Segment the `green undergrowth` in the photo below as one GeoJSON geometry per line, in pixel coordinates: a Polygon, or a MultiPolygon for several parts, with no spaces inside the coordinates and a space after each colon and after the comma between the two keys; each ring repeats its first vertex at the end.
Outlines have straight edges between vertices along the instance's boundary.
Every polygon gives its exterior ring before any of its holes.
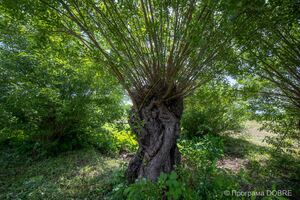
{"type": "Polygon", "coordinates": [[[115,129],[107,129],[111,134],[106,138],[100,140],[100,136],[97,144],[82,149],[65,152],[55,156],[45,156],[34,159],[31,154],[24,154],[15,146],[2,144],[0,154],[0,199],[94,199],[121,200],[125,199],[132,200],[154,200],[158,199],[177,200],[185,199],[189,200],[232,199],[297,199],[299,195],[299,162],[297,155],[276,153],[272,147],[256,140],[250,135],[225,135],[221,136],[209,135],[199,138],[180,139],[178,146],[182,154],[181,165],[169,174],[162,173],[156,183],[141,179],[130,185],[126,183],[124,175],[126,167],[136,147],[136,142],[133,137],[125,131],[119,131],[115,129]],[[292,197],[264,196],[254,196],[248,197],[235,195],[232,191],[243,192],[264,192],[268,190],[292,190],[292,197]],[[104,152],[113,146],[112,145],[116,147],[114,154],[104,152]]]}
{"type": "Polygon", "coordinates": [[[13,149],[1,149],[0,166],[0,199],[28,199],[32,200],[37,199],[104,199],[113,188],[114,185],[121,180],[124,172],[123,167],[125,163],[122,159],[106,157],[93,148],[67,152],[55,157],[51,157],[37,161],[31,161],[30,159],[17,154],[13,149]]]}
{"type": "Polygon", "coordinates": [[[217,161],[223,157],[223,142],[221,138],[216,136],[207,135],[203,138],[185,139],[181,139],[179,142],[179,148],[182,154],[182,166],[177,166],[175,170],[169,174],[161,174],[156,183],[151,182],[144,179],[139,180],[135,183],[130,185],[121,184],[116,187],[113,194],[114,199],[122,199],[137,200],[150,199],[148,200],[165,199],[175,200],[184,199],[190,200],[199,199],[232,199],[225,196],[222,191],[234,189],[239,187],[235,178],[221,169],[217,168],[217,161]]]}

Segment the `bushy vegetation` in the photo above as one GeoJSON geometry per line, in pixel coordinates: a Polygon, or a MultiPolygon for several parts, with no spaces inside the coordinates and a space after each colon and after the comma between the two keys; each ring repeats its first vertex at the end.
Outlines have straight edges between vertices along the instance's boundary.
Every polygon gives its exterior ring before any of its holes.
{"type": "Polygon", "coordinates": [[[248,107],[247,102],[243,101],[237,89],[233,84],[231,85],[226,81],[215,81],[208,84],[196,90],[194,94],[186,99],[185,106],[185,110],[182,121],[182,126],[185,134],[192,137],[195,136],[202,136],[206,134],[217,134],[226,131],[237,131],[242,128],[242,122],[246,120],[248,116],[248,107]]]}
{"type": "Polygon", "coordinates": [[[50,33],[44,33],[42,45],[39,30],[28,24],[24,24],[20,21],[12,21],[16,23],[8,25],[10,21],[2,21],[9,26],[1,31],[0,62],[0,74],[1,78],[0,85],[1,90],[0,109],[0,142],[4,143],[11,142],[18,146],[23,145],[23,151],[31,150],[54,154],[86,145],[89,134],[101,131],[101,127],[107,122],[111,122],[124,117],[125,111],[122,105],[123,93],[118,87],[115,81],[103,73],[99,72],[99,67],[88,58],[84,53],[78,51],[78,44],[66,37],[50,33]],[[62,48],[66,45],[70,48],[62,48]]]}
{"type": "Polygon", "coordinates": [[[107,125],[105,125],[102,130],[102,131],[95,133],[91,134],[89,140],[88,140],[91,145],[104,154],[111,155],[111,156],[116,155],[131,153],[137,150],[137,146],[138,146],[135,136],[127,129],[120,130],[118,128],[107,125]]]}

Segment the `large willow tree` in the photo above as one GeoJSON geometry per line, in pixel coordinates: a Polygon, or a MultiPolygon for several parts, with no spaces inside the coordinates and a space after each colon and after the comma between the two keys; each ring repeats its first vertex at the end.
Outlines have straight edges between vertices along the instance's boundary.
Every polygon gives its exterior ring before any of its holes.
{"type": "Polygon", "coordinates": [[[155,181],[161,172],[170,172],[180,161],[180,154],[176,144],[180,129],[180,120],[183,110],[183,99],[197,87],[210,79],[219,71],[218,67],[220,59],[226,54],[231,43],[231,39],[227,31],[223,31],[224,25],[228,19],[222,10],[221,1],[205,0],[122,0],[58,0],[54,1],[38,0],[26,5],[30,8],[36,3],[41,6],[32,10],[32,15],[37,16],[44,12],[40,20],[51,24],[51,21],[56,21],[56,31],[61,31],[72,35],[80,40],[84,46],[88,48],[98,63],[106,68],[116,77],[126,90],[132,101],[133,105],[129,120],[132,130],[137,136],[139,144],[139,149],[130,163],[126,174],[129,181],[133,181],[138,178],[144,177],[155,181]]]}

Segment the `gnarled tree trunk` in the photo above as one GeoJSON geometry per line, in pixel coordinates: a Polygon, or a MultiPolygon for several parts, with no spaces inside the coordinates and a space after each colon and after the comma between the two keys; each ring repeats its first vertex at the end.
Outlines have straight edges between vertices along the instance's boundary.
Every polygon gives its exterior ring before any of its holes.
{"type": "Polygon", "coordinates": [[[139,110],[132,109],[130,116],[129,122],[132,130],[137,136],[139,148],[136,154],[130,162],[126,174],[128,182],[133,182],[138,178],[144,177],[152,181],[156,181],[161,172],[169,172],[173,170],[175,165],[180,163],[180,154],[176,142],[179,136],[180,130],[180,120],[183,109],[183,102],[182,98],[177,99],[163,103],[158,101],[154,97],[143,104],[139,110]]]}

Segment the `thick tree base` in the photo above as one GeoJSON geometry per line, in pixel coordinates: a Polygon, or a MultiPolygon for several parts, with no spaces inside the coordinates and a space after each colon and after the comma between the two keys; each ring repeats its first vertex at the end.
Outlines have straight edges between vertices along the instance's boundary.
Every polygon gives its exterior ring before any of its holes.
{"type": "Polygon", "coordinates": [[[154,99],[152,99],[138,111],[136,110],[132,110],[129,121],[132,131],[136,134],[139,144],[139,148],[136,154],[130,162],[126,174],[127,180],[131,183],[140,178],[146,178],[152,181],[156,181],[160,174],[163,172],[167,173],[173,170],[175,165],[180,164],[180,154],[176,144],[176,141],[179,136],[180,130],[180,119],[182,114],[183,106],[182,99],[173,100],[167,103],[160,103],[154,99]]]}

